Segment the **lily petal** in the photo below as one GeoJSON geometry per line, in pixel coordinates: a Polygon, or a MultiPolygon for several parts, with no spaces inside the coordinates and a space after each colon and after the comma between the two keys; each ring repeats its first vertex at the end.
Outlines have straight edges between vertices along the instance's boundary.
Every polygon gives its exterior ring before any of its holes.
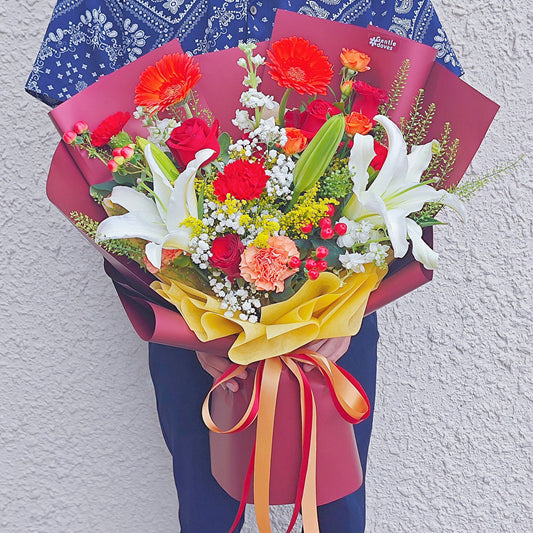
{"type": "Polygon", "coordinates": [[[348,165],[352,178],[354,184],[353,191],[356,195],[360,192],[366,190],[369,178],[368,169],[371,162],[375,156],[374,145],[374,138],[370,135],[365,135],[355,134],[353,141],[353,145],[350,154],[348,165]]]}
{"type": "Polygon", "coordinates": [[[407,225],[407,232],[412,244],[412,252],[415,259],[423,264],[425,268],[432,270],[437,268],[438,253],[433,250],[422,238],[422,229],[413,219],[406,219],[407,225]]]}
{"type": "Polygon", "coordinates": [[[160,219],[157,209],[153,200],[142,193],[130,187],[121,186],[117,186],[113,188],[110,198],[110,201],[121,206],[129,212],[142,212],[160,219]]]}
{"type": "Polygon", "coordinates": [[[145,158],[152,173],[154,194],[155,198],[155,204],[162,220],[166,222],[167,214],[167,208],[172,192],[173,188],[163,171],[159,166],[152,153],[151,143],[148,143],[144,150],[145,158]]]}
{"type": "Polygon", "coordinates": [[[134,238],[141,238],[149,241],[162,242],[168,233],[167,229],[159,218],[156,219],[141,212],[130,212],[123,215],[110,217],[101,222],[98,226],[94,241],[99,242],[111,239],[134,238]]]}
{"type": "Polygon", "coordinates": [[[386,131],[389,143],[388,152],[384,163],[378,175],[371,186],[374,193],[380,196],[384,193],[393,179],[399,182],[403,182],[405,178],[408,168],[406,144],[398,127],[388,118],[381,115],[376,115],[374,120],[380,123],[386,131]]]}
{"type": "Polygon", "coordinates": [[[421,145],[413,146],[409,155],[407,155],[408,163],[408,169],[406,177],[404,181],[405,184],[412,184],[419,183],[423,172],[426,170],[430,163],[433,155],[433,147],[437,141],[432,140],[431,142],[421,145]]]}

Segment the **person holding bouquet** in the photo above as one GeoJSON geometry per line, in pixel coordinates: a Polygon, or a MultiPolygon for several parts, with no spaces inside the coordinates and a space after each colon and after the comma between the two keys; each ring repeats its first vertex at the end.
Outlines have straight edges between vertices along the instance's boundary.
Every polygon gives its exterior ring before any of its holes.
{"type": "MultiPolygon", "coordinates": [[[[178,0],[129,1],[119,2],[111,0],[73,2],[59,0],[26,88],[32,94],[50,105],[57,105],[104,75],[174,38],[178,38],[184,49],[194,54],[236,46],[240,41],[269,39],[277,8],[362,26],[373,24],[436,47],[439,61],[460,76],[462,71],[429,1],[423,1],[415,9],[405,2],[359,0],[343,1],[278,0],[270,2],[199,1],[186,3],[178,0]]],[[[179,500],[179,518],[182,533],[221,533],[229,530],[239,504],[222,490],[210,473],[208,432],[199,415],[204,398],[213,383],[231,364],[226,354],[192,353],[182,349],[151,343],[149,350],[150,369],[154,385],[160,422],[165,440],[173,458],[174,474],[179,500]]],[[[317,341],[306,346],[342,366],[358,379],[373,404],[375,394],[376,360],[378,334],[376,315],[365,318],[358,334],[351,339],[347,337],[317,341]]],[[[318,508],[321,533],[360,533],[365,529],[365,497],[363,485],[357,492],[318,508]]],[[[371,416],[355,428],[361,463],[365,468],[372,421],[371,416]]],[[[225,385],[232,392],[238,391],[240,379],[246,379],[245,372],[225,385]]]]}

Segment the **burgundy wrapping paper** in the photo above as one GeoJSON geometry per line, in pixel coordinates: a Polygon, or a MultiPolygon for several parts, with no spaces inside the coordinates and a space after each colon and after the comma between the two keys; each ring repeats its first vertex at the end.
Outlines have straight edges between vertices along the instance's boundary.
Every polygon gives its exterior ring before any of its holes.
{"type": "MultiPolygon", "coordinates": [[[[357,490],[361,486],[363,477],[352,425],[348,423],[339,415],[332,401],[328,387],[318,370],[307,374],[316,400],[317,414],[317,504],[321,505],[338,499],[357,490]]],[[[281,377],[275,416],[272,455],[270,489],[270,504],[294,504],[301,458],[301,432],[299,387],[296,378],[284,367],[281,377]]],[[[210,432],[211,459],[213,475],[222,488],[235,499],[240,500],[255,436],[256,423],[242,432],[227,435],[210,432]]],[[[222,428],[232,427],[246,410],[253,386],[254,371],[249,371],[249,375],[237,393],[232,393],[219,387],[213,392],[211,409],[215,423],[222,428]]],[[[253,504],[253,481],[247,501],[253,504]]]]}

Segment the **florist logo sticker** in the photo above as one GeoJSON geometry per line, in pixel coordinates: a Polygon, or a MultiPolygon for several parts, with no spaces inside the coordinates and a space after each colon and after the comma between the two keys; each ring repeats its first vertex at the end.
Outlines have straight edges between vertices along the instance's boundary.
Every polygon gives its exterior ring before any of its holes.
{"type": "Polygon", "coordinates": [[[396,48],[398,43],[392,38],[386,39],[379,36],[374,36],[369,39],[369,46],[385,49],[391,51],[392,51],[396,48]]]}

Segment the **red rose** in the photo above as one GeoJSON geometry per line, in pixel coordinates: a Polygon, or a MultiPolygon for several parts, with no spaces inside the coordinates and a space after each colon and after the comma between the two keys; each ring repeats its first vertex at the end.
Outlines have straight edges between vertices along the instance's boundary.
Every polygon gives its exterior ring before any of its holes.
{"type": "Polygon", "coordinates": [[[188,163],[194,159],[197,152],[206,148],[211,148],[216,152],[208,159],[204,165],[216,159],[220,152],[220,147],[218,141],[218,131],[219,125],[218,120],[215,120],[211,128],[208,125],[203,119],[197,118],[191,118],[186,120],[179,126],[173,130],[169,139],[166,143],[178,163],[182,168],[186,167],[188,163]]]}
{"type": "Polygon", "coordinates": [[[236,278],[241,277],[239,265],[241,261],[241,255],[244,250],[244,246],[238,236],[234,234],[227,235],[215,238],[212,244],[211,251],[212,255],[209,260],[210,264],[214,267],[219,269],[227,275],[229,280],[232,281],[236,278]]]}
{"type": "Polygon", "coordinates": [[[121,132],[131,116],[129,112],[118,112],[104,119],[91,135],[91,141],[94,146],[99,147],[108,143],[111,139],[114,136],[121,132]]]}
{"type": "Polygon", "coordinates": [[[213,182],[215,194],[220,202],[224,202],[228,193],[233,197],[239,200],[252,200],[259,197],[263,191],[267,181],[268,177],[263,166],[260,162],[253,162],[241,160],[237,160],[226,165],[223,173],[219,172],[218,176],[213,182]]]}
{"type": "Polygon", "coordinates": [[[388,153],[388,151],[386,147],[374,140],[374,149],[376,156],[371,160],[370,166],[375,170],[381,170],[382,167],[388,153]]]}
{"type": "Polygon", "coordinates": [[[285,115],[285,126],[292,127],[300,129],[309,140],[313,138],[318,131],[328,118],[341,112],[337,107],[321,99],[315,99],[308,105],[306,110],[302,114],[298,111],[288,111],[285,115]]]}
{"type": "Polygon", "coordinates": [[[352,108],[352,110],[363,114],[372,119],[378,112],[379,105],[387,100],[388,96],[387,92],[361,81],[356,81],[354,84],[354,89],[357,93],[352,108]]]}

